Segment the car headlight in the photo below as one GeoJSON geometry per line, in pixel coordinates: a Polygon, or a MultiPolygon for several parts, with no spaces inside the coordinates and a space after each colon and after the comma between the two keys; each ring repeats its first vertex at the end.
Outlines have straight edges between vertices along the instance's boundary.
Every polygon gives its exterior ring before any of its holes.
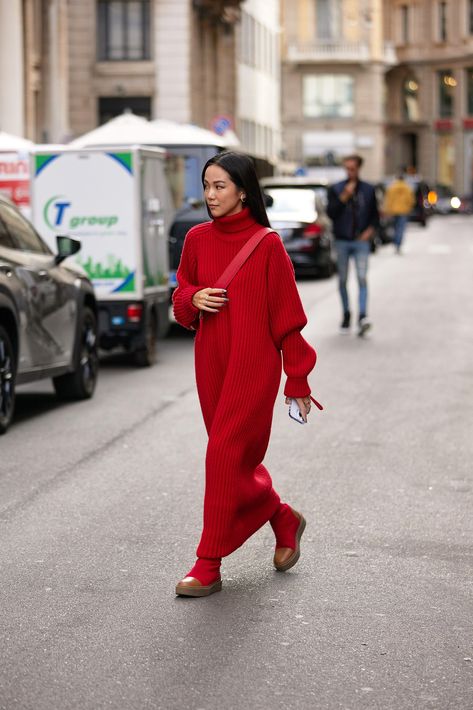
{"type": "Polygon", "coordinates": [[[452,209],[459,209],[461,205],[461,201],[457,196],[453,196],[455,197],[452,197],[450,202],[452,209]]]}

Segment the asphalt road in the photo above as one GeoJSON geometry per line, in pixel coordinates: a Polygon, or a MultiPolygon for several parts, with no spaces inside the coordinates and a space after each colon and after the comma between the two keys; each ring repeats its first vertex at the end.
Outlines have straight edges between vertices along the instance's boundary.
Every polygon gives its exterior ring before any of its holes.
{"type": "Polygon", "coordinates": [[[290,421],[282,399],[277,410],[267,462],[281,496],[304,513],[308,520],[300,564],[284,575],[272,571],[272,534],[268,525],[223,564],[224,591],[206,599],[177,599],[173,586],[192,564],[200,527],[205,437],[194,386],[192,338],[176,333],[160,347],[159,365],[150,370],[133,370],[122,357],[108,358],[101,368],[99,387],[92,402],[58,405],[47,381],[19,390],[17,420],[0,443],[0,710],[172,710],[303,709],[470,710],[473,706],[473,218],[451,217],[432,221],[427,230],[410,226],[404,257],[386,247],[372,259],[370,268],[371,338],[338,336],[339,306],[335,280],[299,284],[310,320],[305,335],[318,349],[319,361],[312,377],[313,392],[327,407],[323,413],[314,412],[307,428],[290,421]]]}

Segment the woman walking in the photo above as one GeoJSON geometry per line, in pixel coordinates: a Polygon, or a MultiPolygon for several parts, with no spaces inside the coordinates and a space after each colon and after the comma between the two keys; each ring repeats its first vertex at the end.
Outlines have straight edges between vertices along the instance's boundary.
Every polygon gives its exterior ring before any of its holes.
{"type": "Polygon", "coordinates": [[[281,354],[287,380],[284,391],[287,398],[297,399],[302,416],[306,418],[311,406],[310,389],[307,379],[316,362],[316,353],[299,332],[307,322],[295,283],[293,268],[279,236],[269,230],[226,289],[212,287],[240,250],[261,228],[269,224],[256,174],[251,159],[240,153],[226,152],[212,158],[204,166],[202,177],[205,199],[212,221],[195,226],[187,234],[177,276],[178,286],[173,297],[175,319],[185,327],[197,330],[195,342],[195,364],[197,387],[204,420],[209,438],[206,456],[206,479],[202,533],[194,566],[175,588],[180,596],[206,596],[221,589],[220,559],[232,553],[269,520],[276,537],[276,548],[273,561],[277,570],[286,571],[299,560],[300,538],[305,526],[304,517],[282,501],[272,486],[270,474],[262,463],[268,446],[274,405],[281,379],[281,354]]]}

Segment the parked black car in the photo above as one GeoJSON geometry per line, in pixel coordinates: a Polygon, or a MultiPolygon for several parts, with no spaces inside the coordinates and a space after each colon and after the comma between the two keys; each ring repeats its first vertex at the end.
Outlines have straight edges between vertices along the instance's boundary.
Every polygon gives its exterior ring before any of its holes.
{"type": "MultiPolygon", "coordinates": [[[[306,176],[282,176],[265,178],[261,181],[264,191],[268,187],[288,189],[291,188],[310,188],[315,192],[317,199],[323,207],[322,213],[325,213],[328,201],[328,193],[329,183],[306,176]]],[[[378,246],[389,243],[393,240],[394,229],[393,228],[392,219],[381,216],[378,228],[372,242],[372,252],[378,246]]],[[[381,212],[382,203],[384,198],[384,188],[383,184],[377,184],[375,188],[378,205],[381,212]]]]}
{"type": "Polygon", "coordinates": [[[304,275],[330,277],[336,269],[332,224],[326,213],[327,193],[327,186],[323,184],[305,184],[284,179],[267,178],[261,181],[268,202],[267,211],[271,226],[279,233],[290,257],[297,275],[304,275]]]}
{"type": "MultiPolygon", "coordinates": [[[[273,187],[284,190],[292,186],[291,179],[286,183],[283,177],[281,182],[272,177],[262,181],[262,188],[266,197],[268,214],[272,226],[278,231],[282,238],[297,273],[302,274],[326,276],[332,275],[335,269],[331,224],[325,212],[327,185],[321,184],[302,185],[303,194],[299,191],[291,215],[276,214],[279,204],[284,195],[280,193],[275,205],[272,193],[273,187]],[[301,215],[299,207],[311,202],[311,209],[301,215]]],[[[194,225],[210,220],[205,204],[195,201],[178,210],[171,228],[169,237],[170,283],[173,289],[176,285],[175,276],[179,263],[186,234],[194,225]]],[[[299,188],[299,181],[295,186],[299,188]]]]}
{"type": "Polygon", "coordinates": [[[57,236],[58,254],[54,255],[32,226],[10,202],[0,196],[0,434],[6,431],[13,417],[16,385],[51,377],[57,394],[61,399],[84,399],[92,397],[95,387],[98,369],[97,341],[97,308],[92,284],[83,272],[62,262],[80,249],[80,242],[65,236],[57,236]]]}

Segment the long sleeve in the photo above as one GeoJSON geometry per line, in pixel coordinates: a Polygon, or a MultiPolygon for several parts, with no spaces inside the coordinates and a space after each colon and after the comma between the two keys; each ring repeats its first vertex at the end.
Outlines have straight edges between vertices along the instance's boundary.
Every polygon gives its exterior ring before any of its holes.
{"type": "Polygon", "coordinates": [[[342,214],[346,206],[340,199],[338,194],[333,186],[331,186],[328,191],[328,198],[327,213],[330,219],[335,220],[342,214]]]}
{"type": "Polygon", "coordinates": [[[272,337],[277,348],[282,351],[284,371],[287,377],[284,393],[289,397],[304,397],[311,393],[307,378],[316,363],[316,351],[305,341],[300,332],[307,322],[295,281],[293,266],[281,241],[277,238],[274,242],[269,262],[268,273],[269,314],[272,337]]]}
{"type": "Polygon", "coordinates": [[[196,330],[198,326],[199,315],[199,311],[192,303],[192,299],[195,293],[205,287],[196,284],[196,261],[192,246],[192,240],[189,239],[190,233],[188,233],[185,240],[180,262],[176,276],[178,286],[173,294],[173,310],[175,319],[179,324],[188,329],[196,330]]]}

